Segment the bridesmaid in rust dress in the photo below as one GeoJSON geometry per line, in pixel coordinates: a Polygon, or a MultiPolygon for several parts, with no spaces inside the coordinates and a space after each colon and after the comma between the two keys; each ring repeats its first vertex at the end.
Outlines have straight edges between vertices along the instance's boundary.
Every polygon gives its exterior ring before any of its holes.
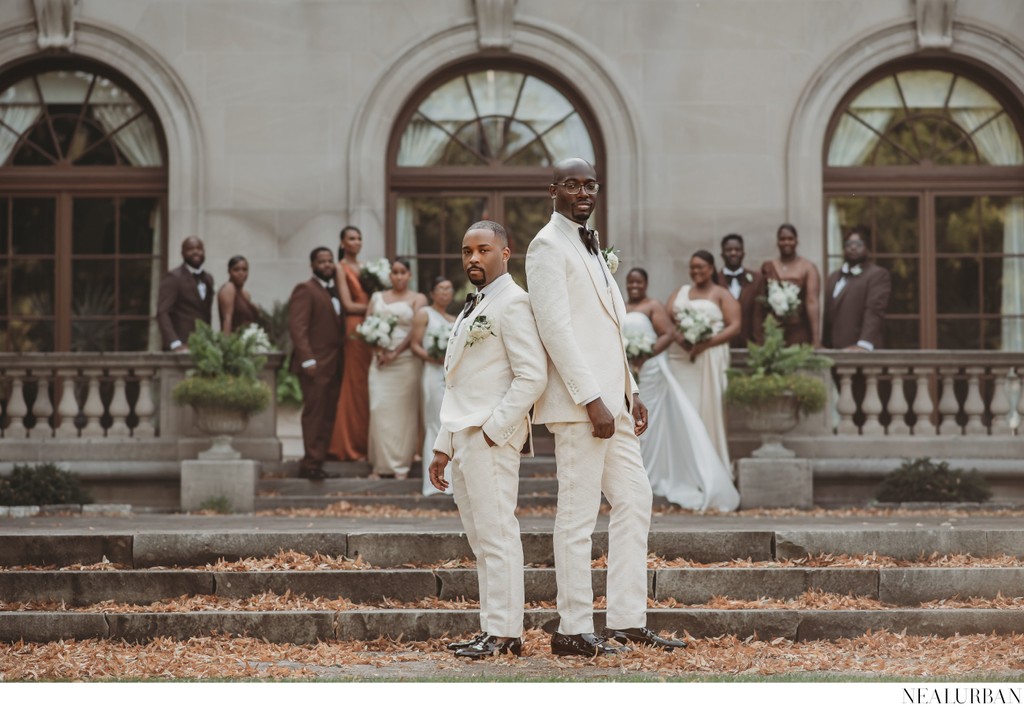
{"type": "Polygon", "coordinates": [[[360,283],[359,274],[362,265],[358,258],[362,245],[362,234],[358,228],[350,225],[343,228],[340,234],[341,243],[335,280],[345,313],[346,333],[343,374],[335,422],[329,452],[339,460],[363,460],[367,459],[369,424],[369,406],[368,375],[373,355],[372,348],[352,336],[356,328],[365,318],[370,296],[360,283]]]}
{"type": "Polygon", "coordinates": [[[229,333],[243,329],[250,324],[259,324],[261,317],[261,310],[252,302],[250,293],[244,288],[249,272],[249,265],[247,259],[240,255],[235,255],[228,262],[228,268],[229,280],[219,289],[217,299],[222,332],[229,333]]]}
{"type": "MultiPolygon", "coordinates": [[[[821,348],[820,321],[820,274],[813,263],[797,254],[798,235],[795,226],[783,223],[777,230],[777,246],[780,257],[765,262],[761,268],[762,277],[761,296],[766,297],[769,280],[787,281],[796,284],[800,289],[800,304],[796,313],[780,322],[784,331],[784,337],[786,345],[799,344],[809,344],[817,348],[821,348]]],[[[759,343],[764,342],[763,322],[772,309],[760,299],[755,307],[754,339],[759,343]]]]}

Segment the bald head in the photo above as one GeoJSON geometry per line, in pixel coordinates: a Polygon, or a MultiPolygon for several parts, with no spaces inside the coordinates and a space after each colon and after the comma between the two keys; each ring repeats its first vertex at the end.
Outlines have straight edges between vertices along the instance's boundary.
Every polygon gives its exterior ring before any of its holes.
{"type": "Polygon", "coordinates": [[[553,181],[557,183],[565,181],[568,175],[574,174],[580,172],[588,172],[592,175],[590,179],[596,179],[596,172],[594,167],[584,159],[575,157],[564,159],[556,163],[553,170],[553,181]]]}
{"type": "Polygon", "coordinates": [[[205,251],[203,241],[196,236],[189,236],[183,241],[181,250],[183,259],[188,265],[195,269],[201,268],[205,260],[205,251]]]}

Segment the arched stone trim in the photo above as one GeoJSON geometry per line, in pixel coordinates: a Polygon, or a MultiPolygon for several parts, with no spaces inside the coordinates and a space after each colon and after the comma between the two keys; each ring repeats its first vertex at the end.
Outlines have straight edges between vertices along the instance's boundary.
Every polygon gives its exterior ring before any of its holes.
{"type": "MultiPolygon", "coordinates": [[[[89,58],[112,67],[128,78],[148,98],[161,123],[167,145],[168,171],[168,242],[172,244],[189,234],[198,234],[203,211],[205,172],[202,135],[198,112],[186,88],[171,66],[155,52],[138,40],[120,31],[79,17],[75,24],[75,47],[67,56],[89,58]]],[[[36,24],[32,23],[0,30],[0,70],[10,63],[38,56],[36,24]]]]}
{"type": "Polygon", "coordinates": [[[467,21],[428,37],[411,47],[382,70],[371,82],[372,89],[357,111],[349,139],[348,158],[348,219],[350,223],[368,224],[380,233],[384,233],[387,207],[387,158],[389,141],[395,121],[417,86],[444,67],[461,58],[520,57],[550,67],[571,79],[578,92],[589,101],[604,142],[607,165],[602,166],[602,174],[607,174],[613,185],[604,201],[608,229],[615,243],[637,260],[643,257],[645,246],[639,165],[640,143],[636,128],[638,122],[631,106],[620,90],[626,83],[606,68],[581,37],[526,18],[517,18],[511,52],[492,53],[479,51],[476,21],[467,21]]]}
{"type": "MultiPolygon", "coordinates": [[[[830,59],[822,64],[801,95],[791,120],[787,141],[786,165],[787,205],[786,220],[796,225],[808,237],[801,241],[801,251],[814,262],[824,263],[824,243],[820,235],[824,233],[822,160],[828,125],[841,100],[866,74],[890,62],[904,57],[930,55],[917,50],[917,23],[908,22],[870,31],[852,40],[830,59]]],[[[1012,83],[1018,94],[1024,93],[1024,51],[994,29],[960,20],[954,22],[952,50],[935,53],[936,57],[968,58],[985,65],[1012,83]]]]}

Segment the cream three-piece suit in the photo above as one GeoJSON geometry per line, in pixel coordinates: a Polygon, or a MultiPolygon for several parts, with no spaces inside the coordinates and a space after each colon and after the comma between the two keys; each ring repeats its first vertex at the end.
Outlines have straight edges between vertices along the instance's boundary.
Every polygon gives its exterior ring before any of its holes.
{"type": "Polygon", "coordinates": [[[595,527],[603,491],[610,503],[607,605],[606,625],[612,629],[645,627],[647,602],[647,542],[652,506],[652,491],[643,464],[631,410],[633,394],[637,391],[625,354],[622,327],[626,312],[622,296],[602,257],[588,252],[580,240],[579,225],[556,212],[529,245],[526,264],[530,300],[540,336],[549,357],[548,386],[535,405],[534,423],[545,423],[554,436],[558,486],[558,498],[554,534],[554,551],[561,634],[593,633],[593,593],[591,581],[591,535],[595,527]],[[594,438],[585,405],[599,396],[615,418],[615,434],[608,440],[594,438]]]}
{"type": "Polygon", "coordinates": [[[470,545],[477,559],[482,631],[498,637],[520,637],[523,632],[524,591],[523,554],[519,525],[514,513],[517,503],[521,451],[530,436],[529,409],[545,389],[547,378],[547,359],[535,325],[528,296],[506,272],[483,289],[484,297],[467,318],[457,318],[448,346],[444,364],[446,385],[440,413],[441,429],[432,448],[450,456],[454,496],[470,545]],[[483,432],[496,444],[489,448],[483,432]]]}

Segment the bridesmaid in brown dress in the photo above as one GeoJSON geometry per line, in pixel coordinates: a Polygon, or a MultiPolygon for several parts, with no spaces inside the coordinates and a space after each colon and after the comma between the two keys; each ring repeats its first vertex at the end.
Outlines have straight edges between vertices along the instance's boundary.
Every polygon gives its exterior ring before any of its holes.
{"type": "MultiPolygon", "coordinates": [[[[777,246],[780,257],[765,262],[761,267],[762,276],[761,295],[767,296],[768,280],[789,281],[800,287],[800,305],[796,313],[780,323],[783,327],[786,344],[810,344],[817,348],[821,348],[820,319],[820,275],[814,263],[796,254],[798,239],[796,228],[790,224],[782,224],[777,231],[777,246]]],[[[755,339],[759,344],[764,342],[763,325],[764,320],[771,312],[771,308],[759,300],[755,309],[755,339]]]]}
{"type": "Polygon", "coordinates": [[[243,329],[250,324],[259,324],[261,313],[257,305],[252,302],[250,293],[244,288],[249,272],[249,264],[245,257],[236,254],[228,262],[228,268],[229,280],[222,286],[218,292],[217,300],[222,332],[229,333],[243,329]]]}
{"type": "Polygon", "coordinates": [[[363,342],[352,337],[356,327],[364,321],[370,297],[360,283],[359,272],[362,265],[358,258],[362,245],[362,234],[358,228],[350,225],[343,228],[340,234],[341,243],[335,279],[346,317],[346,336],[344,354],[344,366],[335,424],[329,450],[330,454],[341,460],[363,460],[367,459],[369,424],[369,405],[368,376],[374,350],[363,342]]]}

